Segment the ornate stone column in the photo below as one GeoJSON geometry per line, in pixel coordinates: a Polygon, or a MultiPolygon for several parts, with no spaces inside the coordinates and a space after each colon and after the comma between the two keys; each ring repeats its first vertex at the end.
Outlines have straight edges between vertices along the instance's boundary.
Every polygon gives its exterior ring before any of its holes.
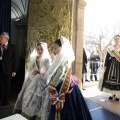
{"type": "Polygon", "coordinates": [[[72,43],[76,58],[74,63],[73,66],[73,73],[79,78],[80,82],[79,87],[82,88],[81,79],[82,81],[82,66],[83,50],[83,44],[84,28],[84,8],[86,4],[84,0],[74,0],[73,9],[73,32],[72,43]]]}

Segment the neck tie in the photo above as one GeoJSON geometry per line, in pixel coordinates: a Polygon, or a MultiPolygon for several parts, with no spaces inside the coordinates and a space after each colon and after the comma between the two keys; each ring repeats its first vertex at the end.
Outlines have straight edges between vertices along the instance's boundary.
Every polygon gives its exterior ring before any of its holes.
{"type": "Polygon", "coordinates": [[[2,55],[1,44],[0,46],[0,57],[2,55]]]}
{"type": "Polygon", "coordinates": [[[3,50],[2,55],[3,55],[6,49],[5,45],[2,45],[2,52],[3,50]]]}

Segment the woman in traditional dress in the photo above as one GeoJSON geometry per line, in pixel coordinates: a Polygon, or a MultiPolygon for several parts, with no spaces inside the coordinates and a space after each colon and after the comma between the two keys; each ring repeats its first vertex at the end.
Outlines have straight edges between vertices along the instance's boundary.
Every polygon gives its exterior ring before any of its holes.
{"type": "Polygon", "coordinates": [[[81,93],[79,88],[76,83],[78,83],[77,82],[72,75],[72,80],[71,77],[71,65],[75,58],[73,50],[69,40],[64,37],[62,37],[54,42],[54,50],[56,54],[56,56],[52,64],[46,73],[46,75],[45,76],[48,81],[48,85],[46,88],[46,92],[47,90],[50,94],[50,99],[52,104],[51,107],[49,115],[48,120],[92,120],[91,116],[84,99],[81,93]]]}
{"type": "Polygon", "coordinates": [[[102,78],[100,82],[102,81],[102,84],[101,83],[98,83],[102,85],[100,85],[99,86],[100,90],[105,92],[113,94],[109,97],[110,100],[113,99],[117,101],[119,101],[120,89],[120,35],[116,35],[114,38],[114,45],[109,46],[107,49],[107,53],[104,66],[104,72],[105,70],[103,77],[103,81],[102,78]]]}
{"type": "Polygon", "coordinates": [[[97,73],[99,67],[98,65],[98,61],[100,61],[100,59],[99,55],[97,55],[95,51],[92,51],[92,54],[90,56],[90,70],[91,68],[90,80],[93,81],[93,74],[96,82],[97,80],[98,82],[97,73]]]}
{"type": "Polygon", "coordinates": [[[51,63],[51,59],[47,48],[47,44],[43,42],[38,42],[40,43],[37,43],[36,47],[32,53],[30,57],[31,60],[29,68],[27,72],[27,74],[22,88],[21,92],[20,92],[15,105],[14,109],[14,113],[20,113],[28,119],[30,120],[34,120],[38,119],[42,120],[46,120],[48,119],[48,115],[50,106],[49,93],[46,93],[43,89],[46,85],[46,80],[45,82],[44,77],[45,73],[49,67],[51,63]]]}

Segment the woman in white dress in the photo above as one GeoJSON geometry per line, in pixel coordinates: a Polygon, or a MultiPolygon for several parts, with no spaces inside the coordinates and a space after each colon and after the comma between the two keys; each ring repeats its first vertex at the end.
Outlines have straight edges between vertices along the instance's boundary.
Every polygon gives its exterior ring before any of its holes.
{"type": "Polygon", "coordinates": [[[36,47],[32,53],[30,57],[31,60],[29,68],[27,72],[25,80],[21,91],[18,96],[17,100],[15,104],[14,111],[14,113],[19,113],[23,115],[25,117],[30,120],[47,120],[48,118],[49,111],[50,105],[49,97],[49,93],[46,93],[43,89],[46,85],[46,80],[45,82],[44,76],[51,63],[51,59],[47,48],[47,44],[43,42],[38,42],[40,43],[37,43],[36,47]]]}

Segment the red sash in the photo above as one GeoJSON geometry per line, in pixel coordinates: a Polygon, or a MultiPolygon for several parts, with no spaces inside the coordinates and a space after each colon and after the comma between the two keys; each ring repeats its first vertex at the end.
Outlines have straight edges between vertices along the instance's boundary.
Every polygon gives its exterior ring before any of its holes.
{"type": "Polygon", "coordinates": [[[65,100],[65,95],[68,93],[71,81],[70,77],[71,75],[71,69],[69,69],[66,74],[65,78],[62,84],[59,94],[58,93],[55,89],[52,93],[50,93],[52,97],[51,98],[51,103],[56,106],[56,110],[59,111],[63,108],[65,100]]]}
{"type": "Polygon", "coordinates": [[[116,59],[120,62],[120,56],[114,51],[112,51],[112,53],[116,59]]]}

